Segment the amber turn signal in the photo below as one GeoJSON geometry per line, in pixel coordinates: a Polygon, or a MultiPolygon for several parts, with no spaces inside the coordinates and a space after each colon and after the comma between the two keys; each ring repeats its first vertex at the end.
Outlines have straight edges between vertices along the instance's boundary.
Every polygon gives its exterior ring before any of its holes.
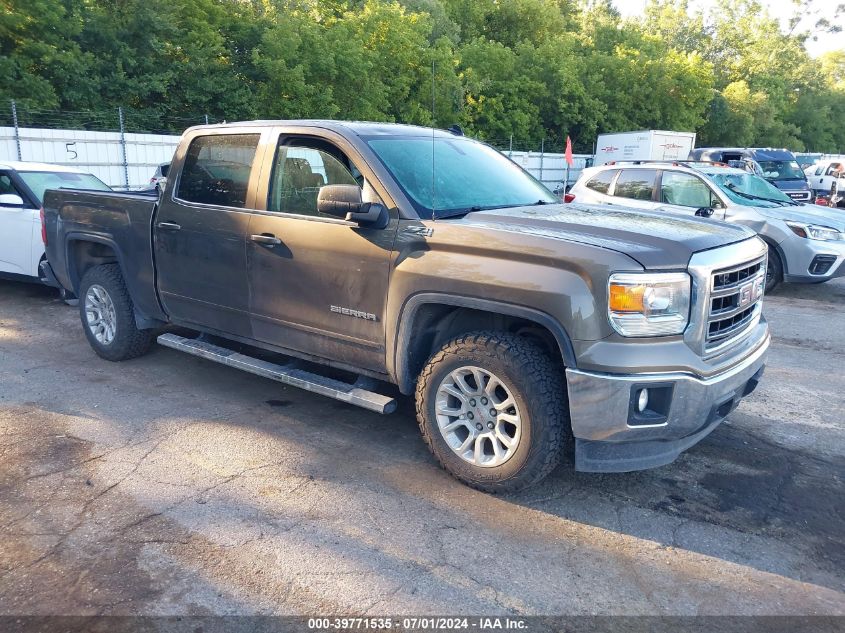
{"type": "Polygon", "coordinates": [[[629,285],[615,284],[611,283],[609,287],[609,309],[614,312],[644,312],[644,305],[643,301],[646,288],[644,285],[629,285]]]}

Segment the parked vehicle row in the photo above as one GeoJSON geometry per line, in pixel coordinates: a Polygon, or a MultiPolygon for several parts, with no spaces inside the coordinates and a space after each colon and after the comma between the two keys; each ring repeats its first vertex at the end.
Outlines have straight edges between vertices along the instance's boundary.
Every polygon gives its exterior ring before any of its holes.
{"type": "Polygon", "coordinates": [[[766,290],[770,291],[781,281],[808,283],[823,282],[845,274],[845,215],[818,206],[798,203],[762,178],[743,170],[705,162],[639,162],[599,166],[587,169],[569,192],[578,201],[608,205],[618,205],[666,212],[681,216],[701,216],[745,226],[755,231],[768,245],[766,290]]]}
{"type": "Polygon", "coordinates": [[[794,200],[801,202],[812,202],[813,195],[804,173],[792,153],[785,149],[759,148],[696,148],[689,153],[689,160],[701,160],[721,163],[746,170],[766,180],[794,200]]]}
{"type": "MultiPolygon", "coordinates": [[[[753,229],[711,218],[612,205],[564,204],[527,173],[492,148],[454,133],[401,125],[306,121],[199,126],[184,133],[160,196],[58,189],[47,192],[44,203],[48,266],[55,284],[78,296],[82,327],[95,353],[115,362],[144,354],[154,342],[385,413],[397,406],[383,385],[393,382],[403,394],[414,395],[422,436],[441,464],[462,482],[493,492],[522,488],[540,480],[556,466],[566,445],[574,444],[576,469],[595,472],[631,471],[666,464],[711,432],[758,384],[771,338],[761,310],[769,250],[753,229]],[[202,333],[195,339],[165,331],[171,325],[202,333]]],[[[638,192],[631,201],[654,195],[648,180],[620,182],[623,170],[608,182],[611,193],[623,186],[638,192]]]]}

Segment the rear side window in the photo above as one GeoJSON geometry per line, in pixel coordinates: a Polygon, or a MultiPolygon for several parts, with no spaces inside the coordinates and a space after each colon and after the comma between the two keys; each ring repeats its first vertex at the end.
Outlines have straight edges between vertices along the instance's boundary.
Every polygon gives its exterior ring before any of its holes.
{"type": "Polygon", "coordinates": [[[586,183],[585,186],[590,189],[600,193],[607,194],[611,183],[618,170],[606,170],[597,174],[586,183]]]}
{"type": "Polygon", "coordinates": [[[196,137],[190,144],[179,181],[177,196],[184,201],[221,206],[240,208],[245,206],[250,173],[260,136],[258,133],[257,134],[217,135],[196,137]]]}
{"type": "Polygon", "coordinates": [[[657,174],[656,170],[638,169],[636,170],[623,170],[616,182],[614,196],[640,200],[651,200],[657,174]]]}

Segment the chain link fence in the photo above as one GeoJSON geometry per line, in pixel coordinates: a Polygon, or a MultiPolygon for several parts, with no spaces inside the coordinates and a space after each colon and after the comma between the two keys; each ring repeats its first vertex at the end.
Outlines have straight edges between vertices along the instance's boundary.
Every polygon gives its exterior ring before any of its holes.
{"type": "Polygon", "coordinates": [[[167,135],[180,135],[186,128],[196,125],[222,122],[218,118],[205,114],[192,117],[177,117],[150,110],[137,110],[130,107],[120,107],[99,111],[80,111],[39,109],[23,106],[13,100],[0,109],[0,126],[48,129],[74,129],[90,131],[110,131],[167,135]]]}
{"type": "MultiPolygon", "coordinates": [[[[150,110],[145,111],[122,107],[100,111],[47,110],[23,107],[11,100],[5,108],[0,107],[0,159],[45,162],[76,167],[96,174],[109,184],[122,189],[146,185],[158,164],[169,161],[180,135],[186,128],[196,125],[223,122],[217,118],[207,115],[192,117],[174,117],[150,110]]],[[[522,140],[509,138],[485,140],[525,169],[550,189],[556,191],[565,190],[576,181],[583,168],[591,163],[592,156],[581,154],[574,155],[574,164],[570,167],[564,160],[565,140],[522,140]]]]}

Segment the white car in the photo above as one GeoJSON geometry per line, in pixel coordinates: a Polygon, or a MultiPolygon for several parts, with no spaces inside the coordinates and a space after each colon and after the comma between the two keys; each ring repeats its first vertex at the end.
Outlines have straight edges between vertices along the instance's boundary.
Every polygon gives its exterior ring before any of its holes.
{"type": "Polygon", "coordinates": [[[45,250],[42,238],[40,210],[44,192],[48,189],[66,188],[104,190],[111,189],[94,175],[68,167],[30,162],[0,162],[0,277],[33,281],[42,279],[40,263],[45,260],[45,250]]]}
{"type": "Polygon", "coordinates": [[[766,291],[770,291],[781,281],[800,283],[819,283],[845,275],[845,215],[834,209],[797,202],[763,178],[749,172],[715,163],[696,161],[619,162],[585,170],[569,193],[569,201],[663,211],[683,216],[697,216],[744,225],[754,230],[769,246],[766,291]]]}

